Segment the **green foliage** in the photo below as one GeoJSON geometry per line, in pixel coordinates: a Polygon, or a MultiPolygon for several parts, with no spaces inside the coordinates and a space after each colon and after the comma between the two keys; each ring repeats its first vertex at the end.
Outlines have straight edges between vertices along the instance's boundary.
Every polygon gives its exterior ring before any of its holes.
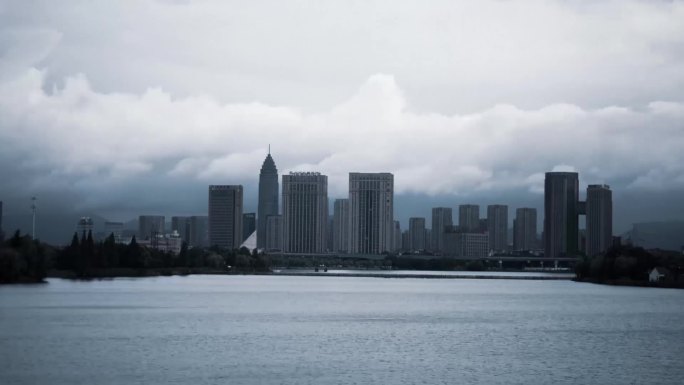
{"type": "Polygon", "coordinates": [[[0,245],[0,283],[21,282],[40,282],[46,277],[50,262],[53,258],[55,253],[53,248],[36,240],[27,235],[22,236],[18,229],[14,234],[4,245],[0,245]]]}
{"type": "Polygon", "coordinates": [[[648,273],[653,267],[660,266],[668,268],[669,270],[678,274],[684,265],[684,256],[675,252],[654,251],[650,252],[640,247],[626,246],[617,246],[611,248],[604,253],[591,258],[585,257],[580,260],[575,266],[575,272],[578,279],[589,279],[598,281],[627,280],[640,281],[644,282],[648,280],[648,273]]]}

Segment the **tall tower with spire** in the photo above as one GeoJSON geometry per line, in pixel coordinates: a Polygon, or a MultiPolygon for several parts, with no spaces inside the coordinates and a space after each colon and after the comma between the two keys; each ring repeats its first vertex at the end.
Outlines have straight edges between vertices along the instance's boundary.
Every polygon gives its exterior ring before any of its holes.
{"type": "Polygon", "coordinates": [[[273,215],[278,215],[279,211],[279,206],[278,202],[279,194],[279,189],[278,172],[274,161],[270,153],[270,144],[269,147],[269,152],[262,165],[259,178],[259,196],[257,214],[257,248],[265,248],[267,245],[267,217],[273,215]]]}

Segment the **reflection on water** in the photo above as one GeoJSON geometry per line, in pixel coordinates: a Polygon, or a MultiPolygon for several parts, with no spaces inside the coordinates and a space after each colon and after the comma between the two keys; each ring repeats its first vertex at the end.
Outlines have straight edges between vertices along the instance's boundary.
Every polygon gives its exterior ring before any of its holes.
{"type": "Polygon", "coordinates": [[[684,347],[684,290],[600,286],[569,281],[397,279],[350,277],[231,276],[185,276],[81,282],[51,279],[48,285],[0,286],[0,384],[52,383],[147,384],[189,383],[210,384],[326,384],[349,383],[366,384],[465,383],[488,384],[682,384],[684,347]]]}

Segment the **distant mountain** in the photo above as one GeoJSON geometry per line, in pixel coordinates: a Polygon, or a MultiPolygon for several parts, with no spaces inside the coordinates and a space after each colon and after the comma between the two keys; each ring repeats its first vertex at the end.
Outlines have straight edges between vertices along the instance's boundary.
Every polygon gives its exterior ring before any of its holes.
{"type": "Polygon", "coordinates": [[[631,241],[633,245],[642,247],[646,249],[660,249],[681,251],[684,247],[684,221],[665,221],[661,222],[653,222],[635,223],[630,231],[626,232],[622,237],[631,241]]]}

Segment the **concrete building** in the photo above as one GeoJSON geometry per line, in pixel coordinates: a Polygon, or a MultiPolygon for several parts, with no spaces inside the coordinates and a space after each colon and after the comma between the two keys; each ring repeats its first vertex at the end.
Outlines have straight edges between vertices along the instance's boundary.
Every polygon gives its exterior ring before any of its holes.
{"type": "Polygon", "coordinates": [[[393,211],[394,189],[394,179],[392,173],[359,173],[355,172],[349,174],[350,226],[350,253],[357,254],[380,254],[391,251],[393,247],[394,223],[393,211]]]}
{"type": "Polygon", "coordinates": [[[409,243],[410,241],[409,249],[412,251],[416,251],[425,250],[426,246],[425,241],[426,230],[425,225],[425,218],[421,217],[413,217],[409,219],[409,243]]]}
{"type": "Polygon", "coordinates": [[[518,208],[516,211],[516,216],[514,220],[514,224],[513,235],[514,239],[513,246],[515,251],[533,250],[538,248],[537,239],[537,210],[534,208],[518,208]]]}
{"type": "Polygon", "coordinates": [[[246,241],[249,236],[257,229],[257,224],[256,213],[243,213],[243,225],[242,242],[246,241]]]}
{"type": "Polygon", "coordinates": [[[158,215],[139,215],[138,230],[138,240],[151,239],[161,234],[161,235],[165,234],[165,217],[158,215]]]}
{"type": "Polygon", "coordinates": [[[401,250],[405,251],[409,251],[410,249],[410,241],[409,230],[404,230],[401,235],[402,242],[401,250]]]}
{"type": "Polygon", "coordinates": [[[332,251],[338,253],[347,253],[349,250],[349,238],[350,224],[349,199],[337,199],[334,201],[333,214],[333,247],[332,251]]]}
{"type": "Polygon", "coordinates": [[[587,189],[586,212],[586,255],[593,256],[605,252],[612,244],[612,238],[613,234],[612,227],[613,218],[612,213],[612,192],[608,185],[589,185],[587,189]]]}
{"type": "Polygon", "coordinates": [[[328,210],[327,177],[317,172],[292,172],[288,175],[283,175],[282,201],[283,205],[283,251],[291,253],[323,253],[326,249],[326,240],[328,220],[328,210]]]}
{"type": "Polygon", "coordinates": [[[265,249],[268,251],[282,251],[283,247],[283,220],[281,215],[270,215],[266,217],[266,233],[267,235],[265,249]]]}
{"type": "Polygon", "coordinates": [[[456,231],[451,231],[445,232],[445,254],[452,256],[476,258],[486,258],[489,254],[489,237],[487,233],[475,233],[456,231]]]}
{"type": "Polygon", "coordinates": [[[190,235],[190,217],[186,216],[171,216],[171,232],[173,233],[174,231],[178,233],[182,241],[188,242],[190,235]]]}
{"type": "Polygon", "coordinates": [[[432,232],[431,236],[432,240],[432,250],[440,253],[444,253],[444,235],[447,229],[453,226],[453,213],[451,208],[443,207],[432,208],[432,226],[431,228],[432,232]]]}
{"type": "Polygon", "coordinates": [[[476,231],[480,228],[480,210],[479,205],[471,204],[465,204],[459,206],[459,225],[463,231],[467,232],[471,232],[476,231]]]}
{"type": "Polygon", "coordinates": [[[209,247],[208,230],[209,223],[208,216],[189,216],[189,224],[188,245],[191,247],[209,247]]]}
{"type": "Polygon", "coordinates": [[[268,236],[266,232],[267,225],[266,218],[271,215],[279,215],[279,188],[278,171],[271,155],[269,146],[269,152],[262,165],[259,177],[259,191],[257,215],[257,248],[262,249],[266,247],[266,240],[268,236]]]}
{"type": "Polygon", "coordinates": [[[545,257],[551,258],[577,255],[579,248],[578,217],[580,213],[579,194],[579,185],[578,172],[547,172],[545,176],[544,236],[545,246],[544,244],[545,257]]]}
{"type": "Polygon", "coordinates": [[[209,246],[217,246],[228,249],[235,249],[242,243],[243,229],[243,189],[242,185],[209,185],[208,213],[209,246]]]}
{"type": "Polygon", "coordinates": [[[489,249],[496,252],[500,252],[507,251],[508,247],[508,205],[487,205],[487,231],[489,234],[489,249]]]}
{"type": "Polygon", "coordinates": [[[393,244],[393,249],[392,251],[396,252],[401,250],[402,248],[402,233],[400,223],[399,221],[395,220],[394,223],[393,244]]]}

